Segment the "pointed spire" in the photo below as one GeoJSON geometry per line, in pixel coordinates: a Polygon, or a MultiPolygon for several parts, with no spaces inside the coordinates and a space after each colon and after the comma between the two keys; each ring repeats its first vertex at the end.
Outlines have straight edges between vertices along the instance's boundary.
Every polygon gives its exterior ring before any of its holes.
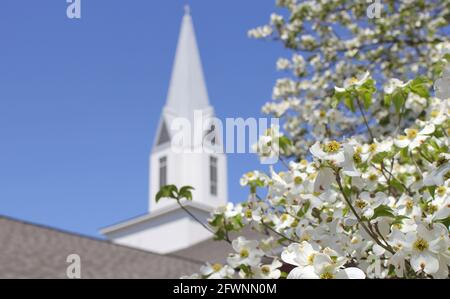
{"type": "Polygon", "coordinates": [[[204,109],[209,107],[208,95],[198,48],[193,24],[189,6],[185,6],[185,14],[183,18],[172,74],[167,100],[166,108],[177,116],[191,118],[194,110],[204,109]]]}
{"type": "Polygon", "coordinates": [[[191,14],[191,10],[189,5],[185,5],[184,7],[185,15],[190,15],[191,14]]]}

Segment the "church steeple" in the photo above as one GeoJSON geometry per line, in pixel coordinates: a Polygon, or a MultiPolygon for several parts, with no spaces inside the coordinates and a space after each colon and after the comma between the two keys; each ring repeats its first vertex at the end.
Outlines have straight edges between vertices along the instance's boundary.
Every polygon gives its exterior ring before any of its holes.
{"type": "MultiPolygon", "coordinates": [[[[155,196],[162,186],[172,184],[180,187],[188,185],[194,187],[193,194],[194,200],[183,204],[198,219],[206,223],[212,212],[216,207],[227,204],[227,168],[226,155],[220,151],[214,152],[209,151],[193,152],[186,151],[178,152],[172,148],[172,141],[176,141],[177,129],[172,127],[174,119],[183,118],[193,122],[199,111],[207,126],[202,128],[207,134],[213,127],[208,128],[208,121],[214,117],[214,109],[210,106],[196,39],[189,7],[186,7],[182,23],[167,100],[161,116],[149,162],[149,213],[109,227],[102,230],[105,235],[116,243],[160,253],[171,252],[186,248],[211,237],[210,233],[206,230],[172,200],[168,199],[163,199],[156,203],[155,196]]],[[[215,140],[220,145],[220,131],[215,140]]],[[[188,145],[185,149],[192,148],[188,145]]]]}
{"type": "MultiPolygon", "coordinates": [[[[206,136],[216,128],[211,120],[214,116],[214,108],[209,104],[209,100],[191,14],[189,6],[186,5],[181,27],[166,104],[163,110],[150,158],[150,187],[149,210],[153,211],[165,208],[174,202],[168,200],[155,203],[155,195],[164,184],[173,184],[179,186],[191,185],[195,188],[194,194],[196,201],[211,207],[215,207],[226,202],[227,197],[226,182],[226,156],[217,152],[213,154],[204,152],[190,153],[192,149],[201,149],[204,141],[193,138],[199,122],[203,133],[202,137],[206,136]],[[172,140],[178,146],[176,136],[180,128],[171,125],[178,117],[189,122],[187,126],[191,134],[191,141],[181,144],[184,152],[178,152],[173,149],[172,140]]],[[[214,145],[222,146],[221,132],[215,131],[214,145]]]]}
{"type": "Polygon", "coordinates": [[[205,109],[209,108],[209,100],[200,57],[195,34],[192,18],[189,6],[185,6],[185,14],[183,18],[172,73],[166,104],[166,109],[177,117],[181,117],[192,118],[191,111],[205,109]]]}

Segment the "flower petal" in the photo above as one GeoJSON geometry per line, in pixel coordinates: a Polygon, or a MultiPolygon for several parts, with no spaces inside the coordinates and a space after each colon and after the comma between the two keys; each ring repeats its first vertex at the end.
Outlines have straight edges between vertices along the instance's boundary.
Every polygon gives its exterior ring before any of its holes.
{"type": "Polygon", "coordinates": [[[315,273],[314,268],[313,266],[308,266],[303,268],[299,267],[295,268],[288,274],[287,279],[319,279],[319,276],[315,273]]]}
{"type": "Polygon", "coordinates": [[[430,252],[424,251],[419,254],[413,255],[411,258],[411,265],[416,272],[422,270],[427,274],[431,274],[436,273],[439,269],[439,262],[437,258],[432,254],[430,252]]]}
{"type": "Polygon", "coordinates": [[[364,272],[358,268],[354,267],[350,267],[342,270],[337,273],[336,276],[337,279],[365,279],[366,276],[364,272]]]}

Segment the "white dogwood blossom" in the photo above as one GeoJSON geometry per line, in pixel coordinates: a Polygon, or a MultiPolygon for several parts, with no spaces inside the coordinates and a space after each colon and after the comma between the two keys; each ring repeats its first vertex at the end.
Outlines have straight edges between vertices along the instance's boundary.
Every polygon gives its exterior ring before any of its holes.
{"type": "Polygon", "coordinates": [[[203,277],[205,277],[209,279],[218,279],[231,278],[234,274],[234,269],[227,265],[218,264],[218,263],[212,265],[208,262],[205,266],[201,267],[200,272],[203,277]]]}
{"type": "Polygon", "coordinates": [[[343,268],[347,261],[347,259],[341,256],[335,251],[329,248],[319,251],[314,250],[310,244],[304,241],[300,244],[292,244],[281,255],[284,262],[298,267],[292,269],[287,277],[289,279],[362,279],[366,277],[363,271],[354,267],[343,268]]]}
{"type": "MultiPolygon", "coordinates": [[[[354,138],[338,140],[319,140],[310,147],[310,155],[307,160],[289,160],[281,171],[270,165],[268,173],[260,171],[249,172],[242,177],[240,185],[250,187],[251,196],[246,202],[217,210],[209,221],[218,239],[227,240],[229,233],[235,233],[248,226],[261,234],[261,242],[250,241],[241,236],[231,241],[235,253],[230,254],[227,261],[229,268],[235,270],[233,277],[246,278],[320,278],[325,279],[406,277],[411,278],[447,278],[450,259],[448,230],[450,211],[450,173],[448,132],[450,127],[450,119],[433,122],[429,120],[440,116],[436,113],[424,113],[408,128],[404,129],[405,135],[394,132],[392,137],[367,143],[354,138]]],[[[201,277],[222,277],[230,275],[231,271],[213,271],[213,266],[203,268],[201,277]]],[[[427,105],[446,107],[441,99],[433,98],[427,105]]],[[[276,131],[275,138],[281,138],[282,134],[276,131]]]]}
{"type": "MultiPolygon", "coordinates": [[[[436,82],[437,95],[448,99],[449,78],[446,72],[438,76],[435,72],[443,67],[440,64],[445,55],[450,55],[450,42],[445,30],[449,28],[446,18],[449,8],[445,5],[445,1],[428,1],[416,0],[395,2],[389,0],[380,19],[369,19],[366,14],[367,6],[356,1],[291,1],[279,0],[280,13],[271,16],[269,24],[250,31],[250,38],[275,39],[294,52],[292,56],[280,58],[277,68],[282,71],[290,71],[290,76],[284,78],[277,83],[274,92],[275,102],[265,105],[263,111],[285,119],[284,129],[290,134],[294,145],[301,142],[303,146],[294,147],[298,156],[306,157],[308,148],[318,139],[342,137],[351,134],[365,138],[367,134],[360,134],[359,128],[365,123],[362,118],[346,116],[332,120],[333,113],[312,114],[308,106],[315,110],[327,111],[335,90],[342,91],[361,86],[369,79],[369,73],[375,74],[378,81],[385,86],[385,94],[394,94],[400,109],[404,88],[417,89],[407,78],[419,74],[425,74],[436,82]],[[310,129],[304,130],[292,124],[301,123],[310,129]],[[314,135],[309,134],[314,129],[314,135]]],[[[367,113],[368,117],[379,126],[371,132],[375,138],[386,137],[395,127],[399,120],[399,115],[388,115],[387,109],[380,109],[384,98],[384,94],[379,94],[373,99],[375,103],[367,113]]],[[[408,123],[415,119],[423,110],[418,105],[412,105],[416,99],[425,99],[422,94],[408,101],[402,121],[408,123]]]]}
{"type": "Polygon", "coordinates": [[[409,150],[412,150],[418,147],[422,144],[423,144],[425,140],[429,138],[429,135],[433,133],[435,129],[434,125],[430,125],[426,127],[419,131],[418,130],[413,128],[405,129],[405,135],[399,135],[394,144],[400,148],[403,148],[408,147],[409,150]]]}
{"type": "Polygon", "coordinates": [[[258,248],[258,242],[254,240],[247,240],[243,237],[239,237],[233,241],[232,246],[236,253],[231,254],[228,258],[228,263],[233,267],[237,267],[241,265],[253,266],[257,266],[260,262],[261,258],[264,254],[262,250],[258,248]]]}
{"type": "Polygon", "coordinates": [[[450,98],[448,92],[450,73],[450,40],[443,30],[449,27],[446,18],[450,10],[444,1],[389,1],[381,19],[366,18],[366,6],[354,1],[314,1],[276,0],[285,13],[272,15],[269,24],[249,31],[250,37],[274,39],[294,53],[278,60],[276,68],[287,73],[277,81],[273,90],[273,101],[264,105],[263,111],[281,118],[283,126],[268,129],[253,148],[262,161],[275,158],[279,163],[246,173],[240,180],[241,186],[249,188],[248,201],[218,209],[211,216],[208,223],[217,240],[230,243],[234,251],[229,255],[225,266],[207,264],[195,278],[227,277],[238,278],[318,278],[322,279],[373,278],[448,278],[450,262],[449,228],[450,224],[450,98]],[[249,231],[258,236],[248,240],[244,237],[249,231]]]}

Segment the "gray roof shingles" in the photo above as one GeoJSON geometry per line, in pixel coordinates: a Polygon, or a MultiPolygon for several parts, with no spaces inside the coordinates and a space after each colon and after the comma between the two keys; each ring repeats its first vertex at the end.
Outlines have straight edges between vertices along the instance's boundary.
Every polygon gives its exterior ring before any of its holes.
{"type": "Polygon", "coordinates": [[[69,264],[65,262],[68,255],[74,253],[79,255],[81,259],[81,278],[151,278],[155,279],[164,278],[176,278],[198,272],[202,263],[193,259],[172,255],[161,255],[117,245],[107,241],[86,237],[46,227],[23,222],[0,216],[0,278],[66,278],[66,270],[69,264]]]}
{"type": "MultiPolygon", "coordinates": [[[[97,239],[13,219],[0,215],[0,279],[9,278],[67,278],[66,271],[69,264],[65,261],[70,254],[79,254],[81,261],[81,274],[82,278],[96,279],[100,278],[109,279],[138,279],[142,278],[152,279],[177,278],[199,272],[200,267],[207,261],[213,263],[224,263],[229,253],[233,252],[232,246],[223,241],[207,240],[171,254],[163,255],[115,244],[109,241],[97,239]]],[[[240,233],[248,239],[255,239],[261,236],[251,229],[247,228],[240,233]]],[[[238,234],[233,234],[229,237],[235,238],[238,234]]]]}

